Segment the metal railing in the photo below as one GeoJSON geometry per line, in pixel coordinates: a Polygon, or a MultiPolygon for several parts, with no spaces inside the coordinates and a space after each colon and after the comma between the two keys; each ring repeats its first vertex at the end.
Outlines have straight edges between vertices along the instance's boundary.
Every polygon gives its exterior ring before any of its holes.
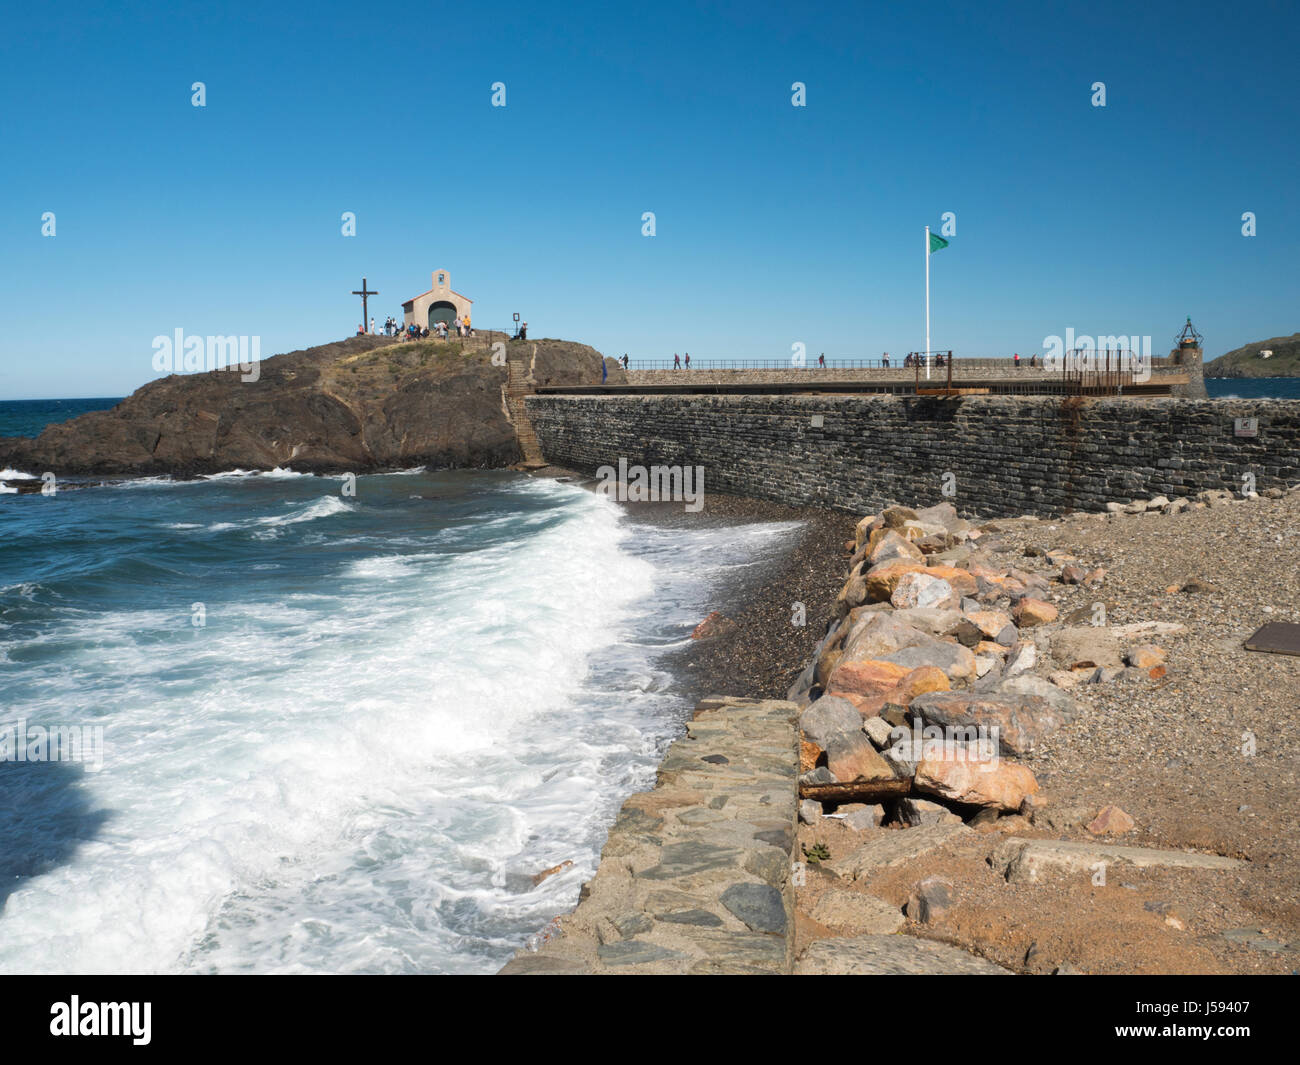
{"type": "MultiPolygon", "coordinates": [[[[905,363],[906,356],[890,356],[887,362],[881,358],[840,357],[808,357],[801,366],[788,359],[729,358],[692,358],[689,368],[684,363],[676,364],[672,358],[631,358],[628,369],[633,371],[666,370],[694,371],[699,370],[764,370],[796,372],[825,369],[878,369],[899,370],[912,368],[912,362],[905,363]]],[[[956,369],[963,375],[982,370],[1003,370],[1016,367],[1014,355],[994,357],[955,355],[946,351],[930,353],[932,370],[937,365],[936,356],[953,359],[956,369]]],[[[1020,369],[1046,370],[1045,357],[1036,352],[1019,359],[1020,369]]],[[[1144,362],[1153,368],[1175,365],[1174,360],[1167,357],[1150,357],[1144,362]]]]}

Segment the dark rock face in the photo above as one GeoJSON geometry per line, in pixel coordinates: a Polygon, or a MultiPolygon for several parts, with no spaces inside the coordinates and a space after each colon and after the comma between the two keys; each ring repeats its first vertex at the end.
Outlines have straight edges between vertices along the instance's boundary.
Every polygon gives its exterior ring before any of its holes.
{"type": "MultiPolygon", "coordinates": [[[[237,369],[171,376],[148,383],[111,410],[89,413],[62,424],[49,426],[36,438],[0,438],[0,466],[60,474],[109,473],[194,475],[238,468],[265,469],[286,465],[301,471],[363,470],[420,465],[439,467],[501,467],[517,461],[522,453],[502,395],[508,368],[492,364],[492,347],[486,337],[459,342],[394,342],[391,338],[362,336],[262,360],[258,381],[243,381],[237,369]]],[[[515,374],[541,384],[600,383],[601,355],[589,346],[554,340],[505,343],[515,374]]],[[[625,377],[610,361],[609,380],[620,383],[625,377]]]]}

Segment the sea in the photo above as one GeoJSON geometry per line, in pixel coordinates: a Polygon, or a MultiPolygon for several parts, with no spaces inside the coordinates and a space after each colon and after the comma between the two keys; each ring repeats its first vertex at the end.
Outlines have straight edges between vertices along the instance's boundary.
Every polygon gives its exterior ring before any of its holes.
{"type": "MultiPolygon", "coordinates": [[[[146,477],[0,498],[0,733],[11,729],[11,758],[0,760],[0,972],[492,973],[577,899],[624,797],[652,785],[657,762],[690,713],[684,683],[665,662],[744,573],[760,573],[794,543],[797,522],[655,526],[578,485],[506,472],[412,470],[357,478],[353,496],[342,477],[240,470],[188,481],[146,477]],[[79,730],[81,761],[16,761],[17,730],[79,730]]],[[[0,405],[8,430],[82,412],[89,401],[0,405]]],[[[40,471],[1,470],[1,479],[40,471]]]]}

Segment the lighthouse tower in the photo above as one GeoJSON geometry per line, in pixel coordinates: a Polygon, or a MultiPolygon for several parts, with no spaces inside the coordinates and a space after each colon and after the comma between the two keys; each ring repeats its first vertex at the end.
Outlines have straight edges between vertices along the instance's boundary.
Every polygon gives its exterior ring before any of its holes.
{"type": "Polygon", "coordinates": [[[1176,345],[1170,354],[1171,360],[1185,372],[1189,383],[1185,386],[1176,386],[1175,393],[1190,398],[1207,398],[1208,394],[1204,383],[1202,343],[1203,337],[1197,332],[1188,316],[1184,327],[1176,339],[1176,345]]]}

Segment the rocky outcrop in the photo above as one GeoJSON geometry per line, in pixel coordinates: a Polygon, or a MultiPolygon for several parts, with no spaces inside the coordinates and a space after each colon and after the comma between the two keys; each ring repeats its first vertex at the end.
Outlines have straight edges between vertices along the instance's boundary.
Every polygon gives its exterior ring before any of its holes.
{"type": "MultiPolygon", "coordinates": [[[[173,375],[146,384],[115,407],[50,426],[36,438],[0,438],[0,466],[36,472],[195,475],[233,469],[266,469],[284,465],[302,471],[354,471],[422,465],[441,467],[501,467],[524,457],[504,396],[508,366],[494,364],[490,340],[394,342],[391,338],[363,336],[268,358],[260,363],[255,381],[235,369],[173,375]]],[[[530,385],[600,383],[602,356],[587,345],[551,340],[505,343],[509,365],[526,366],[530,385]]],[[[619,381],[623,372],[610,359],[609,379],[619,381]]]]}

